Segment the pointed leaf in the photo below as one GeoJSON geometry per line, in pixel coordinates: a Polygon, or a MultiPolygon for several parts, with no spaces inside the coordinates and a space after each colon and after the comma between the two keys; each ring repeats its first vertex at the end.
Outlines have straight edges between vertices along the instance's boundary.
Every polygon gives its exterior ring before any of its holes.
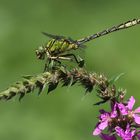
{"type": "Polygon", "coordinates": [[[105,103],[109,100],[103,100],[101,101],[100,101],[94,104],[95,105],[100,105],[105,103]]]}
{"type": "Polygon", "coordinates": [[[73,83],[73,76],[71,76],[70,82],[68,87],[71,87],[73,83]]]}
{"type": "Polygon", "coordinates": [[[9,100],[17,94],[14,92],[10,92],[10,96],[7,97],[6,100],[9,100]]]}
{"type": "Polygon", "coordinates": [[[116,81],[120,79],[120,77],[124,75],[124,73],[122,73],[116,76],[113,76],[109,81],[109,83],[110,85],[115,83],[116,81]]]}
{"type": "Polygon", "coordinates": [[[21,92],[20,94],[19,101],[21,101],[21,100],[25,95],[25,93],[21,92]]]}
{"type": "Polygon", "coordinates": [[[24,77],[22,78],[29,79],[33,77],[34,76],[29,75],[25,75],[21,77],[24,77]]]}
{"type": "Polygon", "coordinates": [[[49,83],[48,91],[47,95],[48,94],[52,91],[55,90],[58,85],[58,81],[57,83],[51,83],[53,82],[49,83]]]}

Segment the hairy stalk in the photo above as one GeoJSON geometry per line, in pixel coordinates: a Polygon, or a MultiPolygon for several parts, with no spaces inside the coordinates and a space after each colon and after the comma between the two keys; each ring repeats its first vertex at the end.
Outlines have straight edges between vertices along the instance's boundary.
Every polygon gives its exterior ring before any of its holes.
{"type": "Polygon", "coordinates": [[[39,89],[41,88],[42,89],[45,84],[47,84],[50,80],[48,79],[50,79],[52,75],[48,72],[46,72],[41,74],[40,74],[36,76],[24,76],[22,81],[19,81],[13,84],[7,89],[1,92],[0,95],[0,100],[4,99],[7,100],[11,99],[12,98],[17,95],[21,96],[19,98],[19,100],[23,98],[25,94],[29,93],[33,91],[35,90],[33,89],[39,88],[39,89]]]}
{"type": "Polygon", "coordinates": [[[71,70],[68,70],[63,67],[59,67],[61,68],[56,68],[54,69],[50,72],[45,72],[36,76],[24,76],[22,81],[17,82],[9,87],[7,90],[1,92],[0,95],[0,99],[1,101],[3,99],[8,100],[12,98],[17,95],[19,95],[19,100],[21,100],[24,96],[26,94],[34,91],[34,89],[39,88],[39,95],[43,89],[47,86],[48,86],[48,93],[56,88],[59,83],[61,83],[63,87],[64,86],[71,86],[77,83],[79,83],[85,88],[86,92],[91,92],[96,86],[97,96],[99,96],[102,100],[102,101],[97,103],[97,105],[98,105],[116,97],[117,94],[123,91],[116,91],[115,85],[111,84],[107,78],[103,75],[95,73],[90,73],[85,70],[81,68],[75,68],[71,70]]]}

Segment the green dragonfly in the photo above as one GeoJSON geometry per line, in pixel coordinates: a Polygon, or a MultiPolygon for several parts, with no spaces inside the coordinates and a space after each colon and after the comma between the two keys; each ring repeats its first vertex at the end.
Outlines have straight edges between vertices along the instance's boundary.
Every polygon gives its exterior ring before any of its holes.
{"type": "Polygon", "coordinates": [[[43,60],[46,58],[46,62],[45,69],[49,66],[47,65],[53,62],[61,63],[61,60],[72,60],[76,61],[77,64],[81,67],[83,67],[84,63],[84,61],[83,59],[79,59],[72,53],[70,53],[71,50],[75,50],[77,49],[85,46],[84,43],[95,39],[108,34],[119,30],[126,29],[130,27],[134,26],[138,24],[140,24],[140,19],[135,19],[128,21],[124,23],[118,24],[120,25],[114,26],[112,27],[102,31],[89,36],[85,37],[81,39],[75,40],[70,39],[72,38],[67,38],[63,36],[53,35],[45,32],[41,32],[45,35],[50,38],[52,39],[47,43],[39,47],[36,51],[37,58],[43,60]]]}

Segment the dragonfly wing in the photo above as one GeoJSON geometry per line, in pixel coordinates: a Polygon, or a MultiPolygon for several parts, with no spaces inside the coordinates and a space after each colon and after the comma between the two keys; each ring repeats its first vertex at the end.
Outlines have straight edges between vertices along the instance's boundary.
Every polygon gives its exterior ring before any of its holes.
{"type": "Polygon", "coordinates": [[[77,45],[81,48],[81,47],[85,47],[86,45],[81,44],[76,40],[74,40],[70,37],[68,37],[67,41],[68,41],[77,45]]]}
{"type": "Polygon", "coordinates": [[[75,43],[77,41],[74,40],[70,37],[68,37],[68,40],[71,42],[75,43]]]}
{"type": "Polygon", "coordinates": [[[82,44],[78,45],[81,47],[79,48],[86,48],[87,46],[82,44]]]}
{"type": "Polygon", "coordinates": [[[57,39],[65,39],[65,37],[63,36],[55,35],[44,32],[41,33],[50,38],[57,39]]]}

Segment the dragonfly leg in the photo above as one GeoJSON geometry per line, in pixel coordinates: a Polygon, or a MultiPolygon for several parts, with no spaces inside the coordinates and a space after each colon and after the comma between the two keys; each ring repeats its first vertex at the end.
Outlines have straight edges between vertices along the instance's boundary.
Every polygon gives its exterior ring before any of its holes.
{"type": "Polygon", "coordinates": [[[48,66],[46,61],[45,66],[43,72],[47,71],[47,66],[48,66]]]}
{"type": "Polygon", "coordinates": [[[73,54],[67,54],[63,55],[63,57],[72,56],[78,65],[79,67],[83,67],[84,65],[84,60],[80,58],[80,60],[78,60],[76,56],[73,54]]]}
{"type": "Polygon", "coordinates": [[[62,65],[60,60],[71,60],[71,58],[66,57],[62,57],[56,56],[58,57],[50,56],[46,61],[45,63],[44,72],[47,71],[49,71],[55,68],[56,67],[60,66],[64,66],[64,67],[66,66],[62,65]]]}
{"type": "Polygon", "coordinates": [[[74,58],[74,59],[78,65],[79,67],[83,67],[84,65],[84,60],[80,58],[80,60],[78,60],[76,56],[73,54],[64,54],[66,55],[56,56],[51,56],[50,58],[51,62],[53,60],[59,63],[60,64],[62,63],[58,60],[65,60],[72,61],[73,59],[74,58]],[[71,58],[72,56],[73,58],[71,58]]]}
{"type": "Polygon", "coordinates": [[[68,57],[61,55],[63,56],[55,56],[57,57],[53,56],[49,58],[52,60],[58,61],[61,60],[71,60],[73,59],[68,57]]]}
{"type": "Polygon", "coordinates": [[[51,70],[56,66],[60,66],[61,64],[61,62],[59,60],[55,59],[48,59],[50,60],[47,59],[45,64],[44,71],[44,72],[47,71],[51,70]],[[56,62],[57,62],[57,63],[56,64],[56,62]]]}
{"type": "Polygon", "coordinates": [[[51,60],[49,59],[50,60],[47,59],[45,63],[44,71],[43,72],[50,70],[49,69],[49,65],[51,60]]]}

